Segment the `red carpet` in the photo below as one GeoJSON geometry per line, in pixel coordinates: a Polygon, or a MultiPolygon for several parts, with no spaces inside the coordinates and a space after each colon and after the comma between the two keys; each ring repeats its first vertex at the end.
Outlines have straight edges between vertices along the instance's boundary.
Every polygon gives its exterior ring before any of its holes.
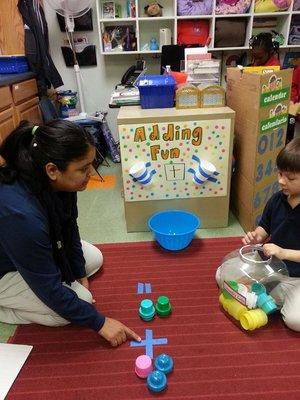
{"type": "Polygon", "coordinates": [[[249,334],[240,330],[219,310],[218,293],[214,278],[215,269],[228,252],[241,246],[240,238],[194,240],[190,248],[178,253],[166,252],[151,242],[101,245],[105,262],[103,270],[92,282],[91,287],[98,306],[104,313],[125,323],[145,338],[145,329],[153,329],[153,338],[168,338],[168,344],[154,346],[154,356],[166,351],[174,360],[174,372],[168,376],[168,389],[160,394],[153,394],[148,391],[144,380],[137,378],[134,372],[134,363],[137,356],[145,353],[145,347],[130,347],[129,342],[116,349],[110,347],[92,331],[77,327],[51,328],[32,325],[20,326],[12,341],[16,343],[34,345],[33,350],[8,396],[8,400],[54,400],[121,400],[152,399],[156,397],[179,400],[201,399],[206,400],[222,399],[257,400],[283,400],[300,398],[300,335],[287,329],[279,317],[274,317],[266,327],[249,334]],[[170,317],[163,319],[156,317],[152,322],[144,322],[138,318],[138,307],[141,300],[148,297],[154,301],[162,294],[169,296],[174,311],[170,317]],[[152,294],[137,294],[137,282],[151,284],[152,294]]]}

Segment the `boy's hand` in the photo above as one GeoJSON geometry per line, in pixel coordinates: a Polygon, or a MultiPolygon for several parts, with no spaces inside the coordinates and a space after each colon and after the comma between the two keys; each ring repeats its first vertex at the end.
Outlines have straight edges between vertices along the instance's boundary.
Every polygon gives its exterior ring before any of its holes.
{"type": "Polygon", "coordinates": [[[269,257],[274,256],[282,260],[283,259],[285,258],[284,249],[274,244],[270,243],[269,244],[265,244],[263,247],[264,254],[269,257]]]}
{"type": "Polygon", "coordinates": [[[98,333],[101,336],[105,339],[114,347],[118,346],[125,342],[130,338],[136,341],[140,342],[141,338],[133,331],[129,328],[120,322],[114,319],[106,317],[104,324],[98,333]]]}
{"type": "Polygon", "coordinates": [[[247,245],[252,244],[259,244],[263,242],[264,238],[255,231],[251,231],[253,232],[247,232],[243,239],[242,240],[243,244],[247,245]]]}

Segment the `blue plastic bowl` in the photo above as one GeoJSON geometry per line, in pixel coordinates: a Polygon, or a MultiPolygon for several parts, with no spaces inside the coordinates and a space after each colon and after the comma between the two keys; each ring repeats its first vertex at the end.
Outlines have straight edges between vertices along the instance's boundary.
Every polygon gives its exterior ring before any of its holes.
{"type": "Polygon", "coordinates": [[[189,245],[193,238],[195,232],[200,226],[200,219],[194,214],[190,212],[179,210],[166,210],[153,214],[148,221],[148,227],[154,234],[154,236],[158,243],[165,249],[174,251],[183,249],[189,245]]]}

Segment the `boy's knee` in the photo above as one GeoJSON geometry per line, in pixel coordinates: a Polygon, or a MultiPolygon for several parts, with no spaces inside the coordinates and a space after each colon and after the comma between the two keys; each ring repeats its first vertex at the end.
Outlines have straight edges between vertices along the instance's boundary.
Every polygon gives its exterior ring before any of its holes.
{"type": "Polygon", "coordinates": [[[282,317],[287,327],[295,331],[300,331],[300,286],[297,281],[293,280],[284,286],[283,284],[284,297],[284,301],[283,306],[281,310],[282,317]]]}
{"type": "Polygon", "coordinates": [[[300,315],[299,310],[291,310],[288,312],[286,312],[283,310],[281,311],[283,320],[286,326],[292,330],[299,332],[300,332],[300,315]]]}

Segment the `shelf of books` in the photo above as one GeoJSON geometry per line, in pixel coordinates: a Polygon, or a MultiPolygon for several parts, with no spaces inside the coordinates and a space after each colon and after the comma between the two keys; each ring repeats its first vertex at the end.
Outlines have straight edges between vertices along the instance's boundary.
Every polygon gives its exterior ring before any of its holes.
{"type": "Polygon", "coordinates": [[[201,45],[208,45],[209,50],[218,51],[245,49],[249,48],[249,40],[251,36],[262,31],[277,31],[281,40],[281,48],[294,48],[300,46],[300,0],[238,0],[234,1],[222,0],[203,0],[199,1],[181,0],[162,0],[152,3],[145,0],[115,0],[109,1],[97,0],[97,16],[101,53],[107,55],[130,53],[160,53],[162,45],[175,44],[183,44],[186,40],[195,41],[201,45]]]}

